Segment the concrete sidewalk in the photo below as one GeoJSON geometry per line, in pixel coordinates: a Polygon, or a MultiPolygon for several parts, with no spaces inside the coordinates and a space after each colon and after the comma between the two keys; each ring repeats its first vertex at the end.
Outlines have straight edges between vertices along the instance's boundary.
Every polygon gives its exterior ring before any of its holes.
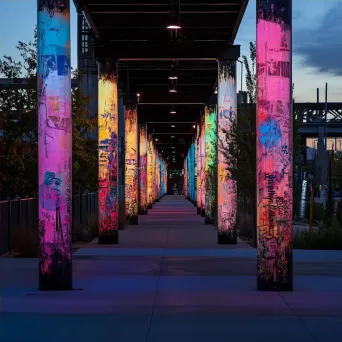
{"type": "Polygon", "coordinates": [[[1,290],[0,342],[111,341],[121,342],[215,341],[248,342],[289,341],[293,342],[318,341],[342,341],[342,252],[295,251],[295,289],[294,293],[256,292],[256,268],[255,251],[241,241],[237,246],[217,246],[217,232],[213,226],[204,225],[203,219],[198,216],[194,207],[180,196],[168,196],[154,206],[148,216],[139,217],[140,226],[132,226],[120,233],[120,246],[99,248],[94,243],[79,249],[74,255],[74,291],[66,292],[42,293],[37,290],[38,278],[38,260],[0,258],[1,290]]]}

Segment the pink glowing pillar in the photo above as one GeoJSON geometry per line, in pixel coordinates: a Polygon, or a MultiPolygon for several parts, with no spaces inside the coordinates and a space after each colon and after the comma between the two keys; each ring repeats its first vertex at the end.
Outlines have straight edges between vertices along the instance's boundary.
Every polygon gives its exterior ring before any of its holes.
{"type": "Polygon", "coordinates": [[[257,0],[257,85],[257,178],[257,284],[259,290],[283,290],[288,291],[293,289],[292,234],[292,153],[293,148],[292,137],[292,68],[291,61],[292,50],[292,0],[273,0],[265,1],[257,0]]]}
{"type": "Polygon", "coordinates": [[[119,217],[118,212],[118,115],[118,95],[116,69],[116,61],[98,62],[98,162],[99,189],[98,194],[99,220],[99,235],[98,242],[101,244],[118,244],[118,221],[119,217]]]}
{"type": "Polygon", "coordinates": [[[72,127],[71,94],[70,38],[70,4],[69,0],[50,1],[48,7],[46,1],[38,0],[38,9],[37,37],[38,45],[37,65],[38,115],[38,129],[39,133],[38,150],[39,212],[39,231],[40,247],[39,284],[40,290],[65,290],[72,289],[72,243],[71,239],[72,219],[72,127]]]}
{"type": "Polygon", "coordinates": [[[201,216],[205,217],[205,197],[206,193],[205,178],[205,117],[206,116],[202,115],[201,120],[200,147],[200,159],[201,167],[200,172],[201,176],[200,177],[201,197],[201,216]]]}
{"type": "Polygon", "coordinates": [[[237,188],[236,183],[231,177],[227,168],[228,166],[223,151],[228,152],[229,134],[224,133],[230,131],[233,124],[236,119],[237,105],[236,78],[236,61],[226,60],[221,60],[219,63],[218,86],[218,244],[237,244],[236,218],[237,202],[237,188]]]}

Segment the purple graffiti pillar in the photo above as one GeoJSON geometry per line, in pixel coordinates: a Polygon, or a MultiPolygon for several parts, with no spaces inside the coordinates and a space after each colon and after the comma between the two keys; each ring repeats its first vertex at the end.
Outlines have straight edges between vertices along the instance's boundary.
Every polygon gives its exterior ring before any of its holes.
{"type": "Polygon", "coordinates": [[[237,244],[236,218],[237,200],[237,188],[236,183],[231,177],[229,169],[231,162],[229,155],[229,132],[236,119],[237,107],[236,76],[236,61],[226,60],[220,60],[219,64],[218,83],[218,162],[218,241],[219,244],[237,244]]]}
{"type": "Polygon", "coordinates": [[[39,149],[38,153],[39,209],[39,229],[40,247],[39,284],[40,290],[67,290],[72,289],[72,243],[71,239],[72,217],[72,127],[71,94],[70,38],[70,0],[38,0],[38,22],[37,26],[38,54],[38,73],[37,71],[39,149]]]}
{"type": "Polygon", "coordinates": [[[256,58],[257,64],[257,142],[257,175],[257,285],[259,290],[293,291],[292,221],[292,156],[293,152],[292,127],[292,67],[291,63],[292,55],[292,0],[257,0],[257,20],[256,58]]]}
{"type": "Polygon", "coordinates": [[[98,64],[98,74],[99,78],[98,83],[98,164],[99,188],[98,195],[99,217],[99,238],[98,240],[100,244],[118,244],[118,221],[119,217],[118,202],[118,190],[119,186],[118,181],[118,91],[117,86],[116,61],[100,61],[98,64]]]}

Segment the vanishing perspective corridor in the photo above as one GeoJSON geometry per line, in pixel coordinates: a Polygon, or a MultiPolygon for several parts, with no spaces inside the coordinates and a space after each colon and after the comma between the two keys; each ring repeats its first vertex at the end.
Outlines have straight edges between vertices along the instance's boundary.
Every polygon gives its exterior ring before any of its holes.
{"type": "Polygon", "coordinates": [[[315,341],[311,334],[323,334],[328,341],[338,341],[336,332],[342,331],[338,316],[342,316],[341,277],[342,254],[295,251],[295,292],[256,292],[256,251],[241,241],[236,245],[217,245],[217,232],[214,226],[204,225],[203,218],[196,214],[196,208],[182,196],[166,196],[156,203],[148,215],[139,217],[139,226],[131,226],[120,232],[120,245],[99,245],[95,242],[77,248],[73,257],[74,291],[40,292],[37,288],[37,259],[1,259],[1,291],[2,295],[1,332],[4,341],[60,342],[65,339],[76,341],[156,342],[193,341],[199,342],[212,340],[216,342],[237,341],[274,341],[275,335],[278,342],[291,340],[300,342],[315,341]],[[30,330],[30,341],[25,337],[30,330]]]}

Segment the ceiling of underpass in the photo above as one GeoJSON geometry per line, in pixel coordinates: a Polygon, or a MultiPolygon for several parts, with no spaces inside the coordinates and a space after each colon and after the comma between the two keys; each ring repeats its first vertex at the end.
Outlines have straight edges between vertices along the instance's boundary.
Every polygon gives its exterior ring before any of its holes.
{"type": "MultiPolygon", "coordinates": [[[[204,109],[204,104],[213,96],[217,83],[217,58],[231,52],[234,41],[247,4],[248,0],[98,0],[75,0],[81,10],[83,10],[95,36],[94,59],[119,59],[119,79],[123,92],[140,94],[140,103],[138,107],[139,122],[146,122],[156,144],[164,157],[168,158],[172,168],[182,168],[184,157],[197,131],[197,124],[204,109]],[[180,29],[168,29],[167,26],[173,24],[175,19],[179,19],[180,29]],[[169,76],[177,73],[178,80],[170,80],[169,76]],[[176,94],[168,92],[173,86],[177,90],[176,94]]],[[[234,54],[239,53],[239,47],[235,47],[234,54]]]]}

